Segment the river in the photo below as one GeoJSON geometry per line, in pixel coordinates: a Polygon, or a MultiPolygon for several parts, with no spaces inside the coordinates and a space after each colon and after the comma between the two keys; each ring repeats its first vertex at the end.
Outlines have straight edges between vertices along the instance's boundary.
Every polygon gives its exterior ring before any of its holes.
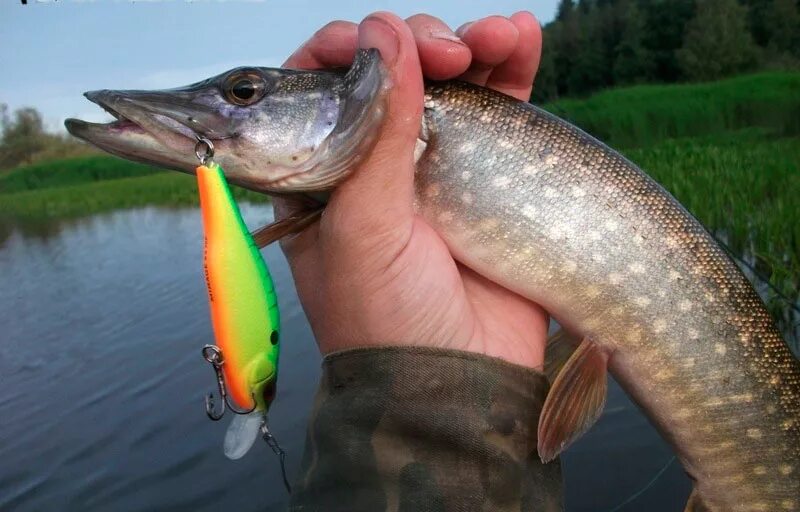
{"type": "MultiPolygon", "coordinates": [[[[200,355],[202,345],[213,342],[201,265],[202,241],[199,211],[192,209],[167,209],[154,207],[110,213],[48,226],[46,230],[11,228],[0,239],[0,404],[0,510],[123,511],[190,510],[276,511],[285,509],[286,497],[276,456],[261,442],[241,461],[228,461],[222,453],[222,440],[229,418],[217,423],[207,420],[202,397],[215,387],[213,372],[200,355]]],[[[597,425],[563,456],[568,511],[611,511],[637,493],[642,493],[619,511],[682,511],[690,489],[689,481],[668,447],[613,381],[606,409],[597,425]]],[[[263,251],[280,297],[283,349],[278,395],[270,413],[272,431],[288,453],[288,474],[297,474],[304,441],[305,427],[319,373],[320,356],[298,300],[286,261],[276,244],[263,251]]],[[[251,227],[271,219],[270,206],[243,205],[243,214],[251,227]]]]}

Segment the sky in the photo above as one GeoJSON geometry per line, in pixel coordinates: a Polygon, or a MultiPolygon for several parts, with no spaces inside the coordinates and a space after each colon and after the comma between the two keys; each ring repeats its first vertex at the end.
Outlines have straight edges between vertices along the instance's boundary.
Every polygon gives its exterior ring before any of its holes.
{"type": "Polygon", "coordinates": [[[358,21],[374,10],[388,10],[405,17],[420,11],[435,15],[455,28],[465,22],[493,14],[509,15],[520,10],[530,10],[545,24],[554,17],[557,0],[234,0],[29,0],[26,6],[18,0],[0,0],[0,101],[12,109],[24,106],[34,106],[43,113],[48,128],[61,131],[64,118],[76,117],[91,121],[105,121],[111,118],[81,95],[84,91],[98,89],[140,89],[177,87],[197,81],[241,65],[277,66],[317,29],[333,19],[358,21]]]}

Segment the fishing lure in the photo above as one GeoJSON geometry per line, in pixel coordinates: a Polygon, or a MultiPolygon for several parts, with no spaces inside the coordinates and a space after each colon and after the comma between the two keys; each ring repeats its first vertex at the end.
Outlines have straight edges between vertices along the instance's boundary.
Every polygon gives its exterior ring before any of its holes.
{"type": "Polygon", "coordinates": [[[202,356],[215,368],[222,409],[217,410],[212,393],[206,397],[206,412],[213,421],[221,419],[227,408],[236,414],[225,435],[224,452],[229,459],[239,459],[249,451],[260,433],[275,452],[280,454],[282,463],[285,455],[269,432],[266,420],[267,411],[275,396],[280,348],[280,320],[276,294],[269,271],[241,216],[219,165],[209,160],[213,155],[213,145],[203,138],[197,142],[196,153],[201,162],[196,171],[204,233],[204,264],[211,316],[216,345],[205,345],[202,356]]]}

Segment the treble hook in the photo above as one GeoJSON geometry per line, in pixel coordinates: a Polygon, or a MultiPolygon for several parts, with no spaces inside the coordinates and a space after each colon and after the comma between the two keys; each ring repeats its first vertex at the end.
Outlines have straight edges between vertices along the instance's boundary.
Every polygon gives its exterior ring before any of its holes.
{"type": "Polygon", "coordinates": [[[203,357],[207,362],[211,364],[215,372],[219,394],[220,394],[222,407],[219,412],[215,411],[215,402],[213,393],[209,393],[205,399],[205,406],[207,415],[211,420],[216,421],[221,420],[227,408],[236,414],[245,415],[253,412],[256,408],[255,396],[253,396],[253,406],[248,410],[240,410],[233,404],[229,400],[222,370],[222,366],[224,363],[224,357],[221,349],[214,345],[205,345],[202,350],[203,357]]]}

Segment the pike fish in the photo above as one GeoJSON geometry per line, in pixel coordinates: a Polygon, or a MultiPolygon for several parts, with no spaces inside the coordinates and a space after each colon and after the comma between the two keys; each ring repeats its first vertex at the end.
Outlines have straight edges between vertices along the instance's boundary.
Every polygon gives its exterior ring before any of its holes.
{"type": "MultiPolygon", "coordinates": [[[[605,401],[608,369],[669,442],[695,485],[685,510],[738,511],[800,511],[800,366],[751,284],[703,226],[664,189],[626,158],[576,127],[532,105],[474,85],[453,81],[426,84],[423,120],[417,149],[416,208],[446,241],[454,257],[481,274],[543,306],[577,340],[554,381],[539,421],[539,455],[546,461],[554,458],[597,420],[605,401]]],[[[387,79],[378,53],[372,50],[359,52],[349,72],[304,71],[261,68],[239,68],[184,88],[165,91],[94,91],[85,95],[118,118],[108,125],[67,120],[70,133],[123,158],[188,172],[195,170],[193,147],[198,135],[212,140],[229,181],[263,193],[319,194],[337,186],[371,149],[383,118],[387,79]]]]}

